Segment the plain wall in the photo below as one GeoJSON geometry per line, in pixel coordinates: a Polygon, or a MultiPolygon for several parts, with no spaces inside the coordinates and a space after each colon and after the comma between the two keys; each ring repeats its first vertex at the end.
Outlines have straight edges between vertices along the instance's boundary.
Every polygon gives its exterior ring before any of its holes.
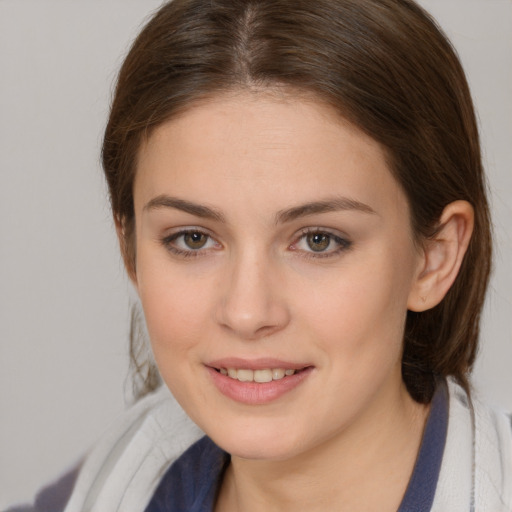
{"type": "MultiPolygon", "coordinates": [[[[0,510],[11,502],[31,499],[34,492],[78,459],[125,406],[128,361],[127,348],[130,288],[121,264],[99,162],[99,151],[113,80],[127,47],[147,15],[162,2],[155,0],[0,0],[0,415],[0,510]]],[[[480,120],[483,145],[492,198],[497,243],[496,266],[485,314],[482,348],[475,375],[476,384],[489,399],[512,410],[512,174],[512,2],[508,0],[422,0],[422,4],[436,16],[458,49],[468,74],[480,120]]]]}

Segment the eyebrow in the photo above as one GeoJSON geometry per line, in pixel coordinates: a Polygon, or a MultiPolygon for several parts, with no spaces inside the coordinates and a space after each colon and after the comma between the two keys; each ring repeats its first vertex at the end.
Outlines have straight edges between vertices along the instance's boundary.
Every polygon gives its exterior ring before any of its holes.
{"type": "Polygon", "coordinates": [[[221,222],[225,222],[225,217],[221,212],[213,208],[209,207],[166,195],[160,195],[150,200],[144,207],[142,211],[148,211],[163,208],[174,208],[201,218],[209,219],[221,222]]]}
{"type": "Polygon", "coordinates": [[[283,210],[282,210],[276,214],[275,220],[276,224],[289,222],[305,216],[316,214],[339,211],[355,210],[368,214],[376,215],[376,212],[368,205],[359,201],[344,197],[337,197],[326,200],[312,202],[283,210]]]}
{"type": "MultiPolygon", "coordinates": [[[[359,211],[363,213],[375,215],[377,213],[368,205],[356,200],[344,197],[336,197],[330,199],[311,202],[277,212],[275,219],[275,224],[280,224],[292,221],[310,215],[331,212],[352,210],[359,211]]],[[[201,218],[209,219],[224,223],[226,222],[224,215],[217,209],[170,196],[163,194],[152,199],[144,206],[143,211],[148,211],[163,208],[171,208],[179,210],[201,218]]]]}

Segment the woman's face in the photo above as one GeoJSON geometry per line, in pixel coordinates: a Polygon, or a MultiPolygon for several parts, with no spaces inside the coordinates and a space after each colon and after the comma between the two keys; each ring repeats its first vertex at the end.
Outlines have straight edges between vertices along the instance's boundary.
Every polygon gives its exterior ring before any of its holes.
{"type": "Polygon", "coordinates": [[[245,458],[286,459],[343,439],[349,432],[375,428],[406,396],[401,378],[402,339],[408,301],[423,260],[413,241],[407,200],[388,168],[382,147],[320,103],[264,94],[240,94],[205,101],[156,129],[140,152],[134,191],[136,216],[136,285],[142,301],[155,358],[164,381],[193,420],[226,451],[245,458]]]}

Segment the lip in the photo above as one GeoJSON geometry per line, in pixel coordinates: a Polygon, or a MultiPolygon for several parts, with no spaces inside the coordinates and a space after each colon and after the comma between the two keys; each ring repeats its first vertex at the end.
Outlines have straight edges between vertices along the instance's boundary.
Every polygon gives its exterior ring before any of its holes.
{"type": "Polygon", "coordinates": [[[205,364],[205,365],[216,369],[225,368],[250,369],[257,370],[277,368],[290,369],[300,369],[312,366],[311,364],[302,362],[295,362],[285,361],[274,358],[266,358],[248,359],[233,357],[215,360],[205,364]]]}
{"type": "Polygon", "coordinates": [[[248,360],[236,358],[230,358],[210,362],[204,365],[214,384],[223,395],[239,403],[250,405],[263,405],[277,400],[297,387],[312,374],[314,367],[303,363],[294,363],[268,358],[252,360],[248,360]],[[223,375],[217,370],[221,368],[250,369],[254,370],[278,368],[289,369],[300,369],[300,371],[292,375],[266,383],[242,382],[223,375]]]}

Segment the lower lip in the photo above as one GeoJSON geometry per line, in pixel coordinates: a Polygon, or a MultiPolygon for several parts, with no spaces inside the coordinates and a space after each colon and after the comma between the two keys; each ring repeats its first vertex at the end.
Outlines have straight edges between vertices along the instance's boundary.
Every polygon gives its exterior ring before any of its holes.
{"type": "Polygon", "coordinates": [[[220,392],[232,400],[245,404],[252,405],[260,405],[269,403],[279,398],[297,387],[311,374],[313,367],[306,368],[290,376],[286,376],[281,379],[265,383],[245,382],[241,382],[224,375],[210,367],[206,367],[214,383],[220,392]]]}

